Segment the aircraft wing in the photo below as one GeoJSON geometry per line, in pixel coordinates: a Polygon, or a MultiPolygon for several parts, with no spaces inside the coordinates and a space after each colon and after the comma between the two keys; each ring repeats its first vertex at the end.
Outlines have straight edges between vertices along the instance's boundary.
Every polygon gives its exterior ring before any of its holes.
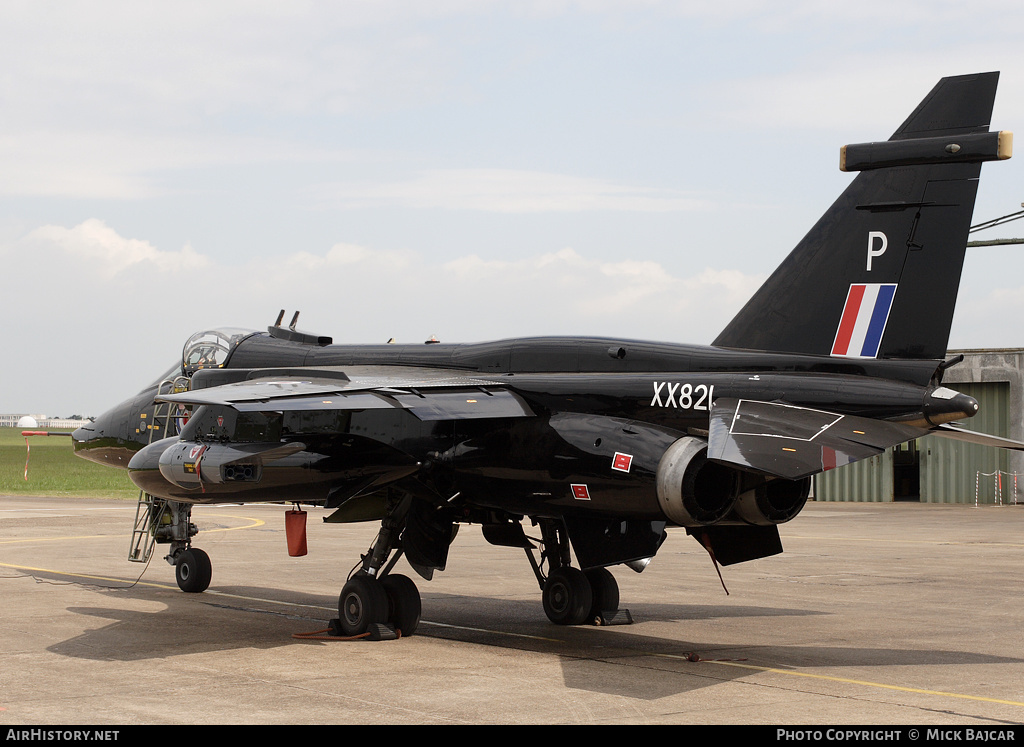
{"type": "Polygon", "coordinates": [[[828,470],[875,455],[894,445],[928,434],[930,430],[906,424],[848,415],[784,403],[740,399],[720,398],[713,404],[710,421],[708,458],[788,479],[796,479],[828,470]]]}
{"type": "Polygon", "coordinates": [[[290,372],[281,376],[251,379],[174,394],[161,395],[158,400],[183,404],[225,406],[241,412],[262,411],[360,410],[371,409],[405,409],[421,420],[527,417],[535,415],[520,397],[496,381],[457,375],[416,375],[412,372],[354,377],[338,376],[336,370],[322,376],[313,368],[298,375],[290,372]]]}

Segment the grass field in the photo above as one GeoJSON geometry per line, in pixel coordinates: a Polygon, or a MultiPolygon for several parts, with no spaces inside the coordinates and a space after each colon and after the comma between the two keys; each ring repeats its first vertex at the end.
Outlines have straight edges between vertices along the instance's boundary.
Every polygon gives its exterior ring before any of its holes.
{"type": "Polygon", "coordinates": [[[21,495],[76,496],[136,500],[139,492],[129,479],[125,470],[95,464],[74,455],[70,438],[65,436],[29,437],[30,450],[27,481],[25,477],[26,451],[26,437],[21,435],[22,428],[0,428],[0,494],[21,495]]]}

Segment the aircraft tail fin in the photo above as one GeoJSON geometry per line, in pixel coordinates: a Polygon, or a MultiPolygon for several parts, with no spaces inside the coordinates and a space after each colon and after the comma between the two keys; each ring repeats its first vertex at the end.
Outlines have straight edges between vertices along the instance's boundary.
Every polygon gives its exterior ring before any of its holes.
{"type": "Polygon", "coordinates": [[[888,141],[845,146],[841,152],[841,169],[861,172],[712,344],[722,347],[865,358],[942,359],[945,355],[982,162],[1011,157],[1012,133],[989,132],[998,72],[943,78],[888,141]]]}

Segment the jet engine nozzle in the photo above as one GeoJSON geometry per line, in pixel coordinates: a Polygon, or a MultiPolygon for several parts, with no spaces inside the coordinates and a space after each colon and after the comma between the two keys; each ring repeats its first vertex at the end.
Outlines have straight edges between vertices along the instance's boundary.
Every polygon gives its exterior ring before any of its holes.
{"type": "Polygon", "coordinates": [[[740,495],[736,503],[736,515],[746,523],[761,526],[773,525],[788,522],[797,516],[804,506],[810,493],[811,478],[809,476],[798,480],[778,479],[770,480],[740,495]]]}
{"type": "Polygon", "coordinates": [[[658,503],[665,516],[678,525],[687,527],[704,526],[717,523],[726,517],[733,508],[739,494],[739,474],[735,469],[707,460],[707,442],[691,437],[685,437],[676,441],[666,450],[657,468],[656,478],[658,503]]]}

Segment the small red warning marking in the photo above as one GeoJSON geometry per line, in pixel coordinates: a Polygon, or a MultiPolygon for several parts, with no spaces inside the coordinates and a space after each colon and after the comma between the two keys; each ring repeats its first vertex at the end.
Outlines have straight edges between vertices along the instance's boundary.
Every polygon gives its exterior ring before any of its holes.
{"type": "Polygon", "coordinates": [[[616,452],[613,459],[612,465],[612,469],[617,471],[628,472],[630,471],[633,455],[616,452]]]}
{"type": "Polygon", "coordinates": [[[571,488],[574,498],[578,500],[590,500],[588,488],[586,484],[572,484],[571,488]]]}

